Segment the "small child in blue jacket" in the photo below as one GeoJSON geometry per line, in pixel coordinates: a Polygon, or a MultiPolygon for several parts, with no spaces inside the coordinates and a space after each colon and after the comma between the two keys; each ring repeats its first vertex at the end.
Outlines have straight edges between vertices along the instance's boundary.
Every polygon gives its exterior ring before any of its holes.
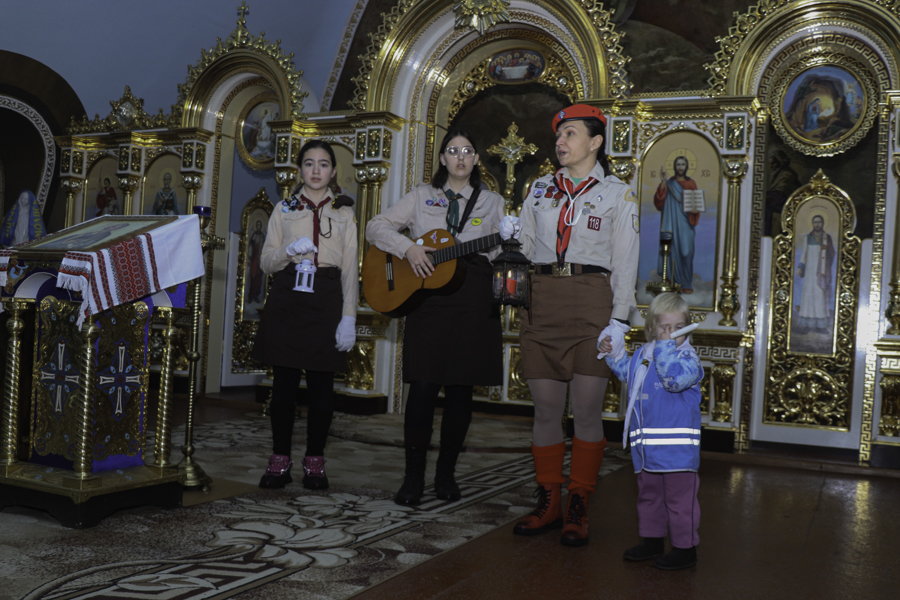
{"type": "Polygon", "coordinates": [[[666,571],[693,567],[697,561],[698,530],[700,513],[697,497],[701,418],[700,407],[703,372],[698,355],[687,340],[687,334],[671,340],[671,334],[691,323],[687,302],[678,294],[662,293],[651,302],[646,319],[645,332],[648,342],[629,359],[624,349],[624,337],[621,329],[610,327],[601,334],[598,348],[619,380],[627,384],[628,407],[626,413],[623,447],[627,438],[630,442],[633,462],[638,482],[638,513],[641,542],[624,553],[625,560],[638,561],[658,558],[653,565],[666,571]],[[664,556],[664,539],[668,529],[672,550],[664,556]]]}

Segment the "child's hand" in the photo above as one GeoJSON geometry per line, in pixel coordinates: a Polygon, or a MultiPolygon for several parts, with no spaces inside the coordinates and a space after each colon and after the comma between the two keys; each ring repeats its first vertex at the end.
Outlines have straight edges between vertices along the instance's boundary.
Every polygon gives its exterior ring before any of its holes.
{"type": "Polygon", "coordinates": [[[602,353],[611,353],[613,349],[611,342],[609,337],[605,337],[600,340],[598,346],[598,350],[602,353]]]}

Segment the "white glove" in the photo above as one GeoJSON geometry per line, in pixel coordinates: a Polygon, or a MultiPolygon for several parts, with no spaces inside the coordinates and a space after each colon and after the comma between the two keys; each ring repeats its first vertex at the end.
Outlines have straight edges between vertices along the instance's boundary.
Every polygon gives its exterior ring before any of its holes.
{"type": "MultiPolygon", "coordinates": [[[[601,341],[605,338],[609,338],[612,346],[612,351],[608,353],[611,358],[617,361],[621,359],[626,353],[624,334],[631,330],[630,326],[612,318],[609,325],[603,330],[598,338],[598,350],[601,341]]],[[[600,359],[607,356],[607,353],[600,352],[596,358],[600,359]]]]}
{"type": "Polygon", "coordinates": [[[521,231],[521,225],[519,217],[508,215],[501,220],[499,227],[499,232],[501,236],[501,239],[505,241],[511,238],[518,239],[521,231]]]}
{"type": "Polygon", "coordinates": [[[355,343],[356,339],[356,329],[355,327],[356,317],[344,315],[337,328],[335,337],[336,341],[336,348],[341,352],[349,351],[355,343]]]}
{"type": "Polygon", "coordinates": [[[286,251],[289,256],[301,255],[313,252],[317,252],[317,247],[315,246],[310,238],[304,236],[293,242],[287,247],[286,251]]]}

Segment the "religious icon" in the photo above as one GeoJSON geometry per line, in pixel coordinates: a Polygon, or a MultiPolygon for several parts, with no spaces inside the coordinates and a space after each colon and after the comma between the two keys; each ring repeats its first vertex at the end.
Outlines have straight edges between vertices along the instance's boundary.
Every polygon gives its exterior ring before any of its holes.
{"type": "Polygon", "coordinates": [[[173,153],[166,153],[154,160],[147,169],[146,182],[143,189],[142,214],[164,216],[189,214],[187,203],[187,191],[183,186],[180,170],[180,157],[173,153]]]}
{"type": "Polygon", "coordinates": [[[637,294],[639,304],[649,304],[652,295],[646,288],[648,283],[661,281],[663,269],[663,248],[660,241],[662,235],[671,236],[668,252],[667,278],[679,284],[691,307],[712,309],[715,305],[717,240],[721,169],[718,152],[704,136],[692,132],[676,132],[662,136],[653,143],[643,158],[640,182],[641,212],[640,234],[641,240],[637,294]]]}
{"type": "Polygon", "coordinates": [[[248,283],[247,287],[246,300],[251,303],[262,303],[264,299],[264,287],[265,273],[261,270],[260,259],[263,246],[266,236],[266,232],[263,228],[263,220],[258,218],[255,222],[254,228],[248,239],[248,252],[247,256],[248,268],[248,283]]]}
{"type": "Polygon", "coordinates": [[[16,202],[3,219],[0,229],[0,245],[7,247],[15,246],[35,239],[45,235],[46,230],[35,195],[30,190],[24,189],[20,194],[16,202]]]}
{"type": "Polygon", "coordinates": [[[764,235],[771,236],[781,232],[781,217],[782,211],[790,195],[800,187],[800,181],[797,173],[791,166],[791,161],[786,152],[781,148],[772,152],[769,156],[768,188],[766,192],[766,200],[764,230],[764,235]]]}
{"type": "Polygon", "coordinates": [[[825,199],[815,199],[800,206],[796,212],[794,240],[795,257],[792,302],[790,351],[797,352],[831,354],[835,316],[835,294],[837,287],[836,277],[839,233],[840,218],[836,206],[825,199]]]}
{"type": "Polygon", "coordinates": [[[176,217],[148,217],[104,216],[74,226],[32,242],[23,249],[30,250],[38,250],[67,251],[72,250],[93,251],[108,247],[116,243],[136,236],[160,225],[172,222],[176,217]]]}
{"type": "Polygon", "coordinates": [[[280,120],[280,106],[275,95],[271,93],[265,93],[254,98],[248,103],[238,121],[238,148],[240,156],[250,166],[255,169],[264,170],[272,167],[274,163],[275,151],[275,135],[271,129],[270,122],[280,120]]]}
{"type": "Polygon", "coordinates": [[[493,80],[506,84],[527,82],[538,78],[544,71],[546,62],[541,53],[535,50],[515,49],[502,52],[492,57],[488,67],[488,73],[493,80]]]}
{"type": "Polygon", "coordinates": [[[96,205],[97,209],[96,216],[111,215],[117,215],[122,214],[121,205],[119,201],[115,189],[111,186],[111,181],[109,177],[104,177],[96,195],[96,205]]]}

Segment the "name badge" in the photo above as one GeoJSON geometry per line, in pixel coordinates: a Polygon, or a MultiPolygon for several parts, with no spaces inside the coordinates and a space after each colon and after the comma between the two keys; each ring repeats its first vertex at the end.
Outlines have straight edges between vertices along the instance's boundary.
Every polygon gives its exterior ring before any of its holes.
{"type": "Polygon", "coordinates": [[[587,222],[588,229],[596,231],[600,231],[601,218],[597,216],[589,216],[587,222]]]}

